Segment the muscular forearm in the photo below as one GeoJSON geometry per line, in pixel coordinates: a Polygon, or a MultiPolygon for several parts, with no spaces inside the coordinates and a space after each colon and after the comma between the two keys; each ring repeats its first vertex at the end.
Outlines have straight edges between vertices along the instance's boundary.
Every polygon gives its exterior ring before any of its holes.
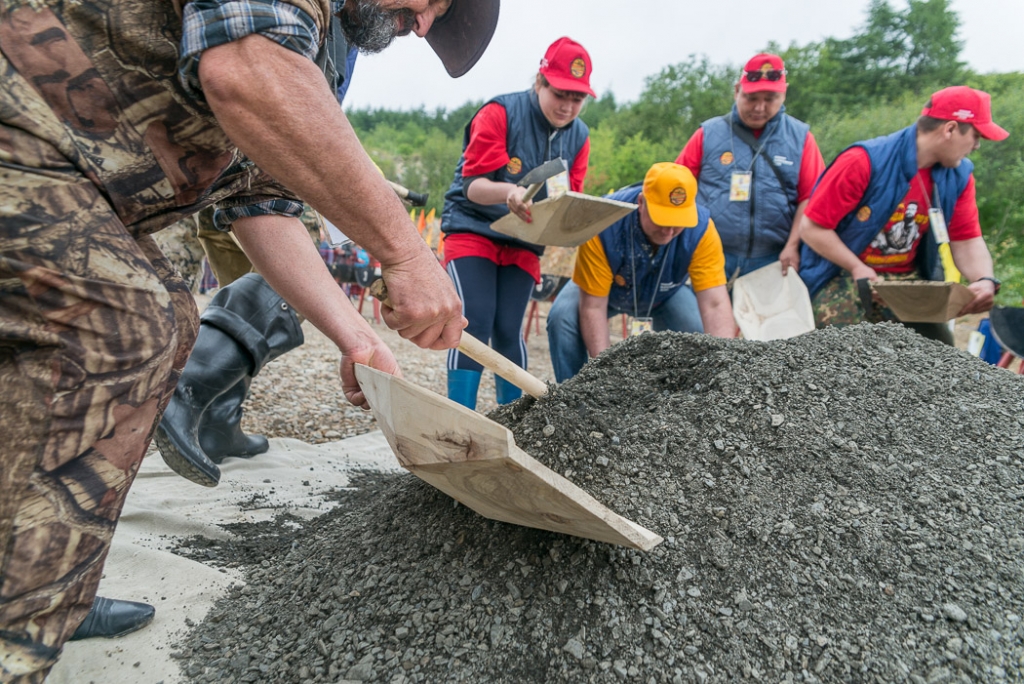
{"type": "Polygon", "coordinates": [[[239,219],[233,225],[233,232],[256,268],[273,288],[300,313],[327,336],[344,352],[365,347],[378,336],[351,305],[326,268],[306,229],[299,220],[280,216],[261,216],[239,219]]]}
{"type": "Polygon", "coordinates": [[[245,38],[209,49],[201,57],[199,72],[205,95],[222,128],[244,154],[310,204],[383,263],[400,263],[420,255],[426,248],[393,191],[370,161],[315,63],[257,34],[245,38]]]}
{"type": "MultiPolygon", "coordinates": [[[[198,70],[207,100],[227,135],[255,163],[310,204],[380,261],[392,304],[381,311],[387,325],[419,346],[439,349],[456,347],[465,323],[454,287],[427,244],[420,238],[395,193],[369,160],[318,68],[307,59],[256,34],[205,51],[198,70]]],[[[276,261],[262,274],[270,280],[287,274],[275,274],[276,261]]]]}
{"type": "Polygon", "coordinates": [[[593,359],[610,346],[610,338],[608,322],[607,297],[595,297],[581,291],[580,296],[579,313],[581,334],[589,356],[593,359]]]}
{"type": "Polygon", "coordinates": [[[736,328],[728,293],[726,287],[722,285],[695,293],[705,333],[714,336],[724,338],[735,338],[736,328]]]}

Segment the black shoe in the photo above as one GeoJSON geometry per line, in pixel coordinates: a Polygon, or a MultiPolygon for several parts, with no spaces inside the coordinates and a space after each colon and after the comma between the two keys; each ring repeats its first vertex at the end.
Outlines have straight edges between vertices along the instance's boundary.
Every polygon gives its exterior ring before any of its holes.
{"type": "Polygon", "coordinates": [[[106,598],[97,596],[87,616],[69,640],[74,641],[97,637],[112,638],[119,637],[138,630],[147,625],[153,620],[156,608],[145,603],[106,598]]]}

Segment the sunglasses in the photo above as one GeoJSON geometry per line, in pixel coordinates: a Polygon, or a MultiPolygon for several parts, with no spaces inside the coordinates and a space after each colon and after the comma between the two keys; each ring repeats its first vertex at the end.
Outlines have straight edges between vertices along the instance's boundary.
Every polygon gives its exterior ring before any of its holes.
{"type": "Polygon", "coordinates": [[[763,71],[759,70],[755,71],[746,71],[745,74],[748,82],[757,82],[764,78],[765,80],[773,82],[781,80],[786,73],[787,73],[785,69],[781,70],[773,69],[774,70],[763,71]]]}

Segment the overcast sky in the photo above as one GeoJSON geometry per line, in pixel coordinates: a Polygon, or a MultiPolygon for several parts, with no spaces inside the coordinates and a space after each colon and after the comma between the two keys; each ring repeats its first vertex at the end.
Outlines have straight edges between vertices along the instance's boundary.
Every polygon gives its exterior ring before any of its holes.
{"type": "MultiPolygon", "coordinates": [[[[645,78],[656,74],[665,66],[685,61],[690,54],[707,55],[713,63],[740,65],[772,40],[786,46],[795,41],[801,45],[828,37],[847,38],[864,23],[869,0],[632,0],[503,0],[498,27],[487,51],[471,72],[459,79],[450,79],[426,42],[413,36],[400,38],[382,54],[359,57],[353,82],[345,101],[345,108],[381,107],[391,109],[457,107],[467,102],[528,88],[549,43],[566,34],[587,47],[594,64],[591,85],[599,95],[611,90],[619,103],[635,100],[643,90],[645,78]]],[[[961,22],[962,59],[979,72],[1024,71],[1024,50],[1021,45],[1024,26],[1024,0],[951,0],[961,22]]],[[[893,8],[905,9],[902,0],[889,0],[893,8]]]]}

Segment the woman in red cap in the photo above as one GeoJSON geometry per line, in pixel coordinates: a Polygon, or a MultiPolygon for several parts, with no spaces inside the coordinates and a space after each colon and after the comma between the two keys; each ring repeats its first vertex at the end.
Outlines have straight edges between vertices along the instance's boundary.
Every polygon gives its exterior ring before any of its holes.
{"type": "MultiPolygon", "coordinates": [[[[546,51],[531,90],[497,96],[480,108],[466,128],[463,151],[442,212],[445,266],[463,302],[464,314],[469,322],[467,331],[522,367],[527,368],[527,354],[522,335],[523,320],[533,286],[540,282],[540,256],[545,248],[492,231],[490,224],[511,212],[529,223],[532,200],[523,200],[526,189],[516,183],[532,169],[552,159],[563,158],[569,170],[560,178],[550,179],[533,200],[545,199],[548,190],[560,187],[581,193],[589,159],[589,129],[578,117],[587,96],[596,96],[590,86],[591,59],[584,47],[565,36],[554,42],[546,51]]],[[[475,408],[482,366],[454,349],[448,355],[448,397],[466,407],[475,408]]],[[[522,394],[516,387],[496,376],[496,394],[499,405],[516,399],[522,394]]]]}

